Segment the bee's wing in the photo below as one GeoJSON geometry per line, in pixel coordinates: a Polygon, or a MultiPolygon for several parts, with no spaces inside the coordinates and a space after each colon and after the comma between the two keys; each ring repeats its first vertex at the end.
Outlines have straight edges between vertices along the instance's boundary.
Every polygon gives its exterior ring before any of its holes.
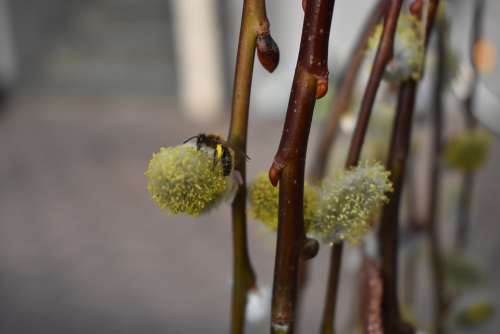
{"type": "Polygon", "coordinates": [[[226,146],[230,148],[237,154],[242,157],[243,157],[247,160],[250,160],[250,157],[247,155],[240,149],[234,145],[221,138],[217,139],[219,140],[221,144],[226,146]]]}

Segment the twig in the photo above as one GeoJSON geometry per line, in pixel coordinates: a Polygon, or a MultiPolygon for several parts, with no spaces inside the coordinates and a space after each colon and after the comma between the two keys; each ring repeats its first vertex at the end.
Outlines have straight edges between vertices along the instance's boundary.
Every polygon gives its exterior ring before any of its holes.
{"type": "Polygon", "coordinates": [[[316,254],[304,254],[306,240],[304,232],[303,212],[304,172],[307,145],[315,100],[325,95],[328,83],[328,71],[327,67],[329,34],[334,6],[334,0],[308,0],[305,6],[305,13],[299,55],[289,101],[286,118],[279,148],[269,172],[271,183],[276,186],[279,180],[280,189],[276,260],[275,265],[271,320],[273,333],[284,332],[293,333],[294,329],[296,298],[297,300],[299,258],[302,256],[308,258],[316,254]]]}
{"type": "MultiPolygon", "coordinates": [[[[470,221],[470,211],[472,195],[474,184],[474,172],[464,172],[459,198],[458,207],[458,215],[457,230],[455,240],[455,248],[457,252],[464,252],[468,243],[468,233],[470,221]]],[[[477,86],[478,76],[476,64],[472,61],[473,76],[469,92],[463,102],[465,126],[469,129],[477,128],[477,121],[474,115],[474,109],[477,86]]],[[[483,34],[482,23],[484,14],[485,0],[476,0],[473,15],[473,20],[471,30],[470,53],[470,60],[475,59],[473,54],[476,43],[481,39],[483,34]]]]}
{"type": "Polygon", "coordinates": [[[333,144],[337,135],[338,127],[341,117],[348,109],[350,104],[353,91],[357,81],[359,72],[364,59],[365,52],[365,48],[375,26],[384,16],[388,8],[389,0],[379,0],[375,5],[366,19],[364,25],[355,45],[352,50],[348,58],[349,62],[338,93],[335,98],[332,110],[325,121],[325,125],[322,132],[311,170],[311,180],[318,181],[324,177],[333,144]]]}
{"type": "Polygon", "coordinates": [[[432,133],[431,162],[430,190],[428,207],[429,213],[427,221],[428,222],[431,262],[434,285],[435,306],[434,307],[434,330],[436,334],[441,334],[445,333],[444,321],[446,311],[444,275],[442,259],[438,221],[441,171],[440,165],[443,140],[443,93],[445,74],[446,76],[445,39],[444,22],[438,22],[437,27],[437,36],[438,60],[435,77],[432,113],[432,133]]]}
{"type": "Polygon", "coordinates": [[[379,233],[379,241],[380,253],[382,257],[382,275],[384,290],[384,294],[382,302],[382,309],[384,328],[387,333],[401,333],[407,329],[401,319],[397,291],[397,285],[398,273],[397,266],[399,214],[400,201],[404,177],[405,166],[410,144],[412,123],[416,86],[416,82],[412,80],[402,84],[400,88],[396,113],[391,139],[390,149],[387,162],[386,167],[391,173],[391,180],[393,183],[394,190],[390,197],[390,201],[383,209],[379,233]]]}
{"type": "MultiPolygon", "coordinates": [[[[358,119],[351,143],[346,163],[346,169],[358,164],[368,124],[375,99],[386,66],[391,59],[393,54],[393,46],[402,0],[391,0],[391,4],[385,17],[382,35],[375,58],[368,82],[366,87],[359,114],[358,119]]],[[[321,329],[321,333],[326,334],[334,333],[335,311],[341,262],[343,245],[342,243],[336,243],[332,248],[327,291],[323,314],[321,329]]]]}
{"type": "MultiPolygon", "coordinates": [[[[264,0],[244,0],[233,91],[232,112],[228,141],[246,155],[246,149],[248,125],[248,115],[253,67],[256,47],[263,66],[271,72],[278,65],[279,53],[276,45],[269,34],[269,24],[267,19],[264,0]]],[[[241,174],[243,183],[239,188],[232,205],[233,251],[233,283],[231,309],[231,333],[236,334],[244,331],[246,309],[248,292],[256,286],[256,278],[248,252],[246,221],[246,164],[244,156],[235,154],[235,170],[241,174]]]]}
{"type": "Polygon", "coordinates": [[[361,269],[360,300],[360,310],[362,326],[362,332],[365,334],[383,334],[384,330],[382,321],[381,306],[381,302],[383,294],[383,286],[380,271],[380,267],[376,261],[363,254],[363,263],[361,269]]]}

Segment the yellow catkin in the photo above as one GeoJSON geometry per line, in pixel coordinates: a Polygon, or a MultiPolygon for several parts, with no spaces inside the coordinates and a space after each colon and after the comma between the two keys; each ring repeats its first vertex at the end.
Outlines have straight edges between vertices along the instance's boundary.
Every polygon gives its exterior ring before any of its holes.
{"type": "MultiPolygon", "coordinates": [[[[394,54],[392,59],[386,68],[384,76],[386,80],[393,82],[399,82],[410,79],[417,80],[421,78],[424,61],[424,39],[422,25],[421,21],[409,14],[402,14],[399,18],[394,44],[394,54]]],[[[373,33],[368,42],[367,52],[374,56],[378,46],[380,39],[382,35],[383,25],[379,24],[375,28],[373,33]]]]}
{"type": "Polygon", "coordinates": [[[371,229],[370,219],[388,198],[386,194],[392,191],[392,185],[389,179],[389,174],[380,163],[362,162],[356,167],[339,173],[335,178],[325,180],[321,186],[317,214],[311,229],[313,235],[327,243],[332,243],[345,240],[355,244],[371,229]]]}
{"type": "MultiPolygon", "coordinates": [[[[253,218],[257,220],[273,230],[277,230],[278,220],[279,194],[279,187],[273,187],[270,182],[266,173],[261,173],[253,180],[249,187],[250,212],[253,218]]],[[[316,189],[305,182],[304,189],[304,223],[306,231],[310,226],[316,212],[318,199],[316,189]]]]}
{"type": "Polygon", "coordinates": [[[190,215],[197,216],[212,207],[224,196],[230,186],[228,178],[223,175],[222,165],[218,163],[214,167],[211,152],[204,149],[198,150],[191,143],[178,146],[163,148],[151,158],[145,175],[148,181],[147,187],[155,203],[162,209],[168,209],[172,214],[184,213],[190,215]]]}

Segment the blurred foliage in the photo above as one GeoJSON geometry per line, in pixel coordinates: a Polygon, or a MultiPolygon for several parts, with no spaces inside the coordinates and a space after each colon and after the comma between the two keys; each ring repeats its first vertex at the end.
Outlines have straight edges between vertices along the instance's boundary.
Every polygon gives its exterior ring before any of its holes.
{"type": "Polygon", "coordinates": [[[487,159],[492,138],[491,136],[486,130],[477,128],[478,129],[467,129],[453,135],[448,140],[444,149],[444,159],[449,167],[464,172],[471,172],[480,168],[487,159]]]}
{"type": "Polygon", "coordinates": [[[453,295],[456,295],[479,285],[483,282],[483,278],[482,274],[474,264],[473,262],[469,261],[461,255],[453,254],[449,254],[444,259],[445,273],[448,286],[453,295]]]}
{"type": "Polygon", "coordinates": [[[495,307],[490,301],[486,300],[477,300],[460,310],[456,316],[456,322],[460,327],[464,327],[469,330],[485,325],[493,316],[495,312],[495,307]]]}

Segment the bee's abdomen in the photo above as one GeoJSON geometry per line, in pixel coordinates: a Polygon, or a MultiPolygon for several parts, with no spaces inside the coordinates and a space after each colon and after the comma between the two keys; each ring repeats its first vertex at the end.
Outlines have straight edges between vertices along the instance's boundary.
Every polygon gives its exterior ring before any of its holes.
{"type": "Polygon", "coordinates": [[[228,148],[224,147],[223,150],[221,160],[223,171],[223,175],[226,176],[230,174],[232,170],[232,157],[230,152],[228,148]]]}

